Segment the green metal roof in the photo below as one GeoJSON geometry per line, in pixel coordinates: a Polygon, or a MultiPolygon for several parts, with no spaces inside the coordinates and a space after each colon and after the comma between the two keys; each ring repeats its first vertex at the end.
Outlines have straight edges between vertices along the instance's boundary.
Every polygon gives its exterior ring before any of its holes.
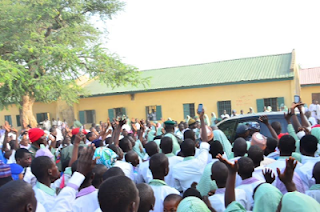
{"type": "Polygon", "coordinates": [[[294,74],[290,69],[292,60],[292,53],[286,53],[288,54],[283,54],[263,56],[223,61],[201,64],[156,69],[141,71],[141,77],[151,77],[149,86],[145,88],[142,86],[134,87],[130,86],[124,87],[118,87],[113,89],[97,81],[93,81],[87,84],[84,88],[91,96],[110,95],[123,94],[128,93],[147,92],[164,90],[181,89],[224,85],[233,84],[240,84],[260,82],[287,80],[294,78],[294,74]]]}

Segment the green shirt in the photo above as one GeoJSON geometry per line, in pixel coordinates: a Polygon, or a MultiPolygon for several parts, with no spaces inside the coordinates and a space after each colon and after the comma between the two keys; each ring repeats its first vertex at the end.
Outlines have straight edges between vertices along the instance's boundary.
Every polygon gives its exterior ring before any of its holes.
{"type": "Polygon", "coordinates": [[[176,155],[177,152],[180,151],[180,146],[178,142],[176,137],[172,134],[170,133],[168,133],[163,136],[170,137],[172,139],[173,143],[173,149],[172,153],[176,155]]]}

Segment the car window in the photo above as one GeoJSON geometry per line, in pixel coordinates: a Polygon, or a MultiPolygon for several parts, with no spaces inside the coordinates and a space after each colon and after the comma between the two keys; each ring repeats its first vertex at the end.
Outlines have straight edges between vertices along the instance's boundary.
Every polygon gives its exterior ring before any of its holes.
{"type": "Polygon", "coordinates": [[[232,142],[234,140],[235,132],[236,128],[237,120],[228,120],[223,123],[219,125],[219,129],[224,132],[224,133],[228,139],[228,140],[232,142]]]}

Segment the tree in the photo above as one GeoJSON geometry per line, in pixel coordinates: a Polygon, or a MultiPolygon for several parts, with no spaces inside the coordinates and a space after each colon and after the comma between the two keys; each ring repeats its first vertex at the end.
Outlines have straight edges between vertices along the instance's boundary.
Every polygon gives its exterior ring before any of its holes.
{"type": "Polygon", "coordinates": [[[107,49],[103,48],[99,40],[104,33],[93,26],[90,21],[94,17],[103,21],[109,19],[124,7],[124,3],[114,0],[0,0],[0,97],[0,110],[11,104],[19,106],[22,127],[31,124],[34,128],[37,123],[32,111],[32,107],[35,101],[50,103],[59,99],[70,103],[77,102],[79,96],[85,94],[82,88],[76,84],[76,79],[86,73],[90,78],[98,79],[102,82],[112,87],[129,84],[136,86],[138,83],[147,84],[149,79],[142,79],[135,67],[122,63],[117,55],[108,53],[107,49]]]}

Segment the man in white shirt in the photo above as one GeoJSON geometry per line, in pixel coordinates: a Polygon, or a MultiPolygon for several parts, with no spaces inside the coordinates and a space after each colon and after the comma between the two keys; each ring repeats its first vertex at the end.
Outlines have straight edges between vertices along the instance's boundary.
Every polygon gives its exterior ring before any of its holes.
{"type": "Polygon", "coordinates": [[[31,168],[32,173],[34,174],[37,179],[37,184],[33,187],[37,201],[38,201],[43,205],[46,210],[47,211],[51,211],[54,205],[56,197],[56,190],[50,187],[51,183],[52,183],[60,177],[60,173],[56,165],[49,157],[45,156],[41,156],[36,158],[32,161],[31,168]]]}
{"type": "Polygon", "coordinates": [[[208,160],[209,150],[210,147],[208,143],[208,138],[207,133],[206,126],[204,122],[204,110],[200,113],[201,126],[202,130],[201,131],[201,136],[202,140],[199,153],[197,157],[194,157],[195,153],[195,143],[192,139],[187,139],[181,143],[181,151],[184,157],[183,161],[173,166],[173,171],[172,175],[175,180],[175,188],[181,192],[187,190],[191,185],[194,182],[198,183],[199,182],[204,170],[208,160]]]}
{"type": "Polygon", "coordinates": [[[314,165],[313,170],[313,174],[312,172],[313,177],[315,180],[315,184],[311,186],[309,190],[306,191],[306,194],[318,201],[320,204],[320,162],[318,162],[314,165]]]}
{"type": "Polygon", "coordinates": [[[318,101],[315,100],[314,99],[312,104],[310,104],[309,109],[310,113],[311,111],[311,116],[315,118],[316,120],[317,115],[317,113],[316,115],[318,101]]]}
{"type": "Polygon", "coordinates": [[[252,160],[248,157],[243,157],[238,160],[238,173],[242,179],[241,185],[237,186],[237,189],[242,189],[245,191],[247,200],[248,202],[246,209],[248,210],[252,210],[254,202],[253,197],[253,192],[256,187],[257,186],[262,183],[264,182],[262,181],[261,181],[252,176],[252,175],[254,171],[254,164],[252,160]]]}
{"type": "Polygon", "coordinates": [[[312,135],[305,135],[300,141],[300,151],[302,155],[301,158],[301,162],[303,165],[297,168],[296,167],[296,171],[300,177],[304,185],[305,190],[308,190],[313,184],[312,173],[313,167],[316,163],[320,161],[320,157],[314,157],[315,153],[317,150],[318,141],[316,137],[312,135]]]}
{"type": "Polygon", "coordinates": [[[260,165],[263,160],[264,156],[264,153],[262,149],[256,145],[252,146],[251,146],[248,151],[248,157],[251,158],[254,164],[254,171],[252,175],[252,176],[261,181],[265,182],[265,179],[263,175],[262,170],[264,170],[264,166],[262,165],[260,165]]]}
{"type": "MultiPolygon", "coordinates": [[[[215,181],[218,187],[218,188],[215,192],[215,194],[209,197],[209,201],[210,201],[212,207],[218,212],[224,212],[225,210],[225,203],[224,199],[225,193],[225,189],[228,176],[228,169],[226,165],[219,161],[217,161],[212,165],[211,172],[211,180],[215,181]]],[[[236,201],[240,203],[244,208],[248,208],[247,203],[246,194],[244,190],[240,189],[235,189],[235,195],[236,201]]]]}
{"type": "MultiPolygon", "coordinates": [[[[0,188],[0,199],[2,200],[0,204],[0,211],[36,211],[38,203],[35,197],[35,193],[30,185],[22,181],[16,180],[18,181],[12,181],[7,183],[0,188]]],[[[40,212],[44,212],[46,211],[42,211],[40,212]]]]}
{"type": "Polygon", "coordinates": [[[80,191],[77,193],[75,202],[74,203],[73,212],[81,212],[94,211],[100,208],[98,200],[98,189],[103,180],[102,179],[102,175],[107,171],[107,167],[101,164],[97,164],[89,175],[87,175],[84,181],[80,187],[80,191]]]}
{"type": "Polygon", "coordinates": [[[311,116],[311,111],[307,111],[305,114],[305,115],[310,123],[312,125],[310,126],[314,126],[317,125],[317,121],[315,117],[311,116]]]}
{"type": "Polygon", "coordinates": [[[153,176],[153,180],[150,181],[149,184],[153,190],[156,198],[154,209],[153,211],[158,212],[162,212],[163,210],[163,202],[166,196],[170,194],[180,194],[179,191],[167,185],[164,181],[165,176],[168,174],[169,170],[169,162],[167,157],[162,153],[157,153],[150,158],[150,166],[149,166],[153,176]]]}
{"type": "Polygon", "coordinates": [[[174,166],[184,160],[183,159],[183,158],[179,156],[174,155],[172,152],[172,139],[169,137],[163,137],[161,140],[160,147],[162,151],[167,157],[169,161],[169,172],[167,176],[165,177],[165,181],[169,186],[174,187],[174,180],[172,176],[172,169],[174,166]]]}
{"type": "Polygon", "coordinates": [[[98,198],[101,210],[95,210],[98,211],[137,211],[139,206],[140,201],[138,189],[132,180],[125,176],[118,176],[116,177],[112,177],[104,181],[101,185],[98,194],[98,198]]]}
{"type": "Polygon", "coordinates": [[[223,113],[221,116],[222,119],[225,119],[230,118],[229,113],[228,115],[225,109],[223,113]]]}
{"type": "Polygon", "coordinates": [[[186,139],[181,145],[181,150],[184,157],[183,161],[173,166],[172,176],[175,181],[175,186],[179,191],[183,192],[190,187],[193,182],[199,182],[202,175],[208,159],[209,144],[206,142],[202,142],[200,146],[200,150],[198,156],[199,157],[194,157],[195,153],[195,142],[190,139],[186,139]]]}
{"type": "Polygon", "coordinates": [[[144,179],[142,180],[146,183],[149,183],[153,178],[152,179],[152,174],[149,168],[149,161],[150,157],[151,157],[159,152],[158,145],[153,141],[149,141],[145,146],[146,151],[149,156],[148,160],[144,162],[139,165],[139,175],[144,179]]]}

